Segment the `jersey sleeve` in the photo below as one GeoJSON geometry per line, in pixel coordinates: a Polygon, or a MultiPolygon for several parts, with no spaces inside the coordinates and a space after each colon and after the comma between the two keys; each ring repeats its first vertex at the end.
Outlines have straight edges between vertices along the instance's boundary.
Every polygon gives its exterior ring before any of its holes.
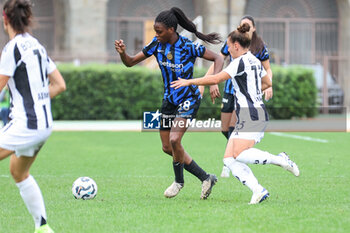
{"type": "Polygon", "coordinates": [[[54,62],[52,61],[50,57],[48,57],[47,74],[48,73],[49,74],[56,70],[56,66],[54,62]]]}
{"type": "Polygon", "coordinates": [[[225,56],[226,56],[230,55],[228,49],[227,40],[226,40],[221,49],[221,53],[225,56]]]}
{"type": "Polygon", "coordinates": [[[262,78],[266,75],[267,75],[267,73],[263,66],[261,66],[262,68],[260,74],[261,79],[262,78]]]}
{"type": "Polygon", "coordinates": [[[269,59],[269,53],[266,45],[264,43],[264,45],[259,52],[259,53],[256,54],[256,57],[261,61],[265,61],[269,59]]]}
{"type": "Polygon", "coordinates": [[[6,45],[2,52],[0,62],[0,74],[3,75],[11,77],[14,73],[16,69],[16,64],[14,54],[14,49],[12,45],[13,44],[10,44],[6,45]]]}
{"type": "Polygon", "coordinates": [[[242,59],[235,59],[230,62],[230,63],[223,71],[229,74],[231,78],[235,77],[237,75],[242,74],[240,73],[244,72],[244,64],[242,59]]]}
{"type": "Polygon", "coordinates": [[[205,53],[206,47],[202,45],[196,43],[192,43],[190,47],[190,53],[192,56],[193,57],[203,57],[204,53],[205,53]]]}
{"type": "Polygon", "coordinates": [[[151,55],[155,54],[158,43],[157,39],[155,36],[150,43],[144,47],[142,51],[146,57],[150,57],[151,55]]]}

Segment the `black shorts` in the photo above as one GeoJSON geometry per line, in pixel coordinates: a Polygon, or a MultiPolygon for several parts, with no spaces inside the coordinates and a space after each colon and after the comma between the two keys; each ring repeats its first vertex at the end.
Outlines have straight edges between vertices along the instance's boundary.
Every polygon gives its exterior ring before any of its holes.
{"type": "Polygon", "coordinates": [[[224,95],[222,99],[221,112],[226,113],[231,113],[235,110],[236,98],[234,94],[224,93],[224,95]]]}
{"type": "Polygon", "coordinates": [[[175,105],[171,103],[167,100],[163,100],[160,113],[161,111],[162,115],[160,117],[160,130],[170,130],[171,128],[171,123],[174,119],[178,117],[179,118],[191,119],[195,118],[200,105],[200,99],[197,99],[197,97],[193,97],[188,99],[187,99],[182,103],[178,105],[175,105]]]}

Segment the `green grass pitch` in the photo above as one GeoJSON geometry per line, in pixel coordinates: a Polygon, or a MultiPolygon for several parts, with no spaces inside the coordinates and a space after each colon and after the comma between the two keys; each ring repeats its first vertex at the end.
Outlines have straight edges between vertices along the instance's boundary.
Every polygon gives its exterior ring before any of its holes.
{"type": "MultiPolygon", "coordinates": [[[[122,232],[219,232],[337,232],[350,232],[350,133],[291,133],[295,135],[304,136],[327,140],[327,143],[316,142],[278,136],[267,133],[262,141],[257,147],[275,154],[285,150],[299,166],[302,175],[297,178],[281,168],[271,165],[250,165],[260,183],[270,191],[270,198],[259,205],[252,206],[248,205],[251,195],[250,191],[234,178],[220,178],[225,142],[224,137],[219,133],[187,133],[183,140],[184,147],[199,165],[209,172],[217,175],[219,179],[208,200],[200,200],[201,182],[185,171],[185,186],[176,198],[166,199],[163,195],[164,191],[174,180],[171,158],[162,152],[159,134],[155,132],[54,132],[43,148],[31,170],[43,193],[50,225],[57,233],[122,232]],[[71,186],[74,180],[81,176],[88,176],[94,179],[98,186],[98,193],[95,199],[86,201],[74,199],[71,193],[71,186]]],[[[35,232],[32,218],[29,214],[9,173],[9,158],[0,162],[0,232],[12,233],[22,233],[35,232]]]]}

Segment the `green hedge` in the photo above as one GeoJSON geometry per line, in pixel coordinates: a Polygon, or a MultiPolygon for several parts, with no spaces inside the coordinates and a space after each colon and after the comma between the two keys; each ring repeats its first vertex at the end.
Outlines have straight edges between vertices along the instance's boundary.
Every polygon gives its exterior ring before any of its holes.
{"type": "MultiPolygon", "coordinates": [[[[53,116],[55,120],[119,120],[142,119],[142,115],[143,111],[155,111],[160,108],[163,94],[163,83],[160,70],[152,70],[139,66],[128,68],[123,65],[109,64],[111,65],[92,64],[77,67],[69,64],[62,64],[58,67],[66,82],[67,90],[52,101],[53,116]]],[[[283,68],[273,66],[274,78],[274,96],[272,100],[267,103],[271,115],[275,118],[289,118],[293,116],[312,116],[317,113],[313,111],[300,112],[300,107],[315,107],[317,90],[313,80],[311,71],[298,68],[283,68]],[[288,109],[284,108],[282,112],[280,107],[289,107],[288,109]]],[[[221,99],[217,99],[215,105],[212,105],[209,94],[209,88],[206,88],[205,94],[198,112],[198,118],[203,119],[213,118],[220,119],[220,113],[221,99]]],[[[194,77],[200,77],[207,71],[203,69],[196,69],[194,77]]],[[[223,89],[223,84],[220,85],[221,94],[223,89]]],[[[305,110],[313,110],[316,108],[305,108],[305,110]]]]}
{"type": "MultiPolygon", "coordinates": [[[[66,82],[67,90],[52,101],[53,116],[55,120],[111,120],[142,119],[142,111],[155,111],[160,108],[163,94],[163,81],[159,70],[152,70],[139,66],[128,68],[123,65],[108,65],[92,64],[77,67],[69,64],[62,64],[58,67],[66,82]]],[[[215,108],[206,109],[204,106],[199,115],[203,117],[210,115],[220,107],[218,102],[215,108]]],[[[195,72],[196,77],[205,73],[205,70],[200,70],[195,72]]],[[[207,102],[208,94],[202,102],[202,107],[207,102]]]]}
{"type": "Polygon", "coordinates": [[[312,70],[299,66],[295,66],[283,67],[274,65],[272,66],[273,78],[273,92],[274,94],[272,99],[265,103],[271,117],[275,119],[289,119],[293,117],[313,117],[318,114],[317,97],[317,89],[312,70]]]}

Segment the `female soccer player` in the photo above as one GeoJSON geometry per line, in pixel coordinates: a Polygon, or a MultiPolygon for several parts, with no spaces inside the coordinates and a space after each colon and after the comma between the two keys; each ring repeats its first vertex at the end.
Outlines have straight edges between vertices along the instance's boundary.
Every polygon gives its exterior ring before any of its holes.
{"type": "Polygon", "coordinates": [[[39,186],[29,172],[31,165],[35,160],[38,153],[51,133],[52,125],[52,116],[51,112],[50,99],[65,90],[65,82],[55,65],[47,55],[45,48],[33,37],[27,32],[32,21],[32,12],[30,0],[9,0],[4,3],[3,10],[3,26],[10,40],[2,51],[0,65],[0,92],[7,83],[11,96],[11,103],[10,116],[11,120],[0,132],[0,160],[10,156],[10,172],[30,213],[33,217],[36,229],[35,232],[53,232],[47,223],[47,217],[43,198],[39,186]]]}
{"type": "Polygon", "coordinates": [[[262,91],[270,87],[272,83],[258,59],[249,51],[250,39],[247,32],[249,31],[250,27],[246,22],[234,31],[230,33],[227,40],[229,53],[234,59],[227,68],[215,75],[207,75],[202,78],[187,80],[179,78],[179,80],[172,82],[171,87],[175,88],[180,88],[192,85],[213,85],[231,78],[235,89],[235,93],[237,100],[237,108],[236,113],[238,121],[235,129],[231,135],[227,144],[224,157],[224,163],[238,180],[250,188],[253,193],[250,204],[256,204],[266,199],[269,195],[268,191],[260,185],[251,170],[246,164],[272,164],[280,166],[291,172],[296,176],[299,176],[299,170],[296,164],[290,160],[287,154],[283,152],[276,156],[252,147],[263,138],[265,129],[268,121],[268,116],[264,105],[262,101],[262,91]]]}
{"type": "MultiPolygon", "coordinates": [[[[235,98],[233,84],[230,78],[225,82],[224,89],[224,95],[222,101],[221,117],[222,127],[222,132],[227,140],[234,129],[236,121],[235,106],[235,98]]],[[[249,15],[245,15],[247,16],[243,16],[240,22],[241,25],[247,23],[250,27],[248,34],[251,39],[250,51],[254,55],[260,60],[263,66],[267,73],[268,77],[272,80],[272,72],[270,66],[269,58],[269,54],[266,46],[261,38],[257,35],[256,30],[254,18],[249,15]]],[[[273,93],[272,86],[263,91],[266,101],[272,98],[273,93]]],[[[224,58],[230,55],[228,51],[228,46],[226,41],[221,49],[221,53],[224,58]]],[[[223,166],[221,177],[229,177],[230,171],[227,167],[223,166]]]]}
{"type": "Polygon", "coordinates": [[[200,105],[200,94],[197,86],[184,87],[176,90],[170,87],[170,83],[180,77],[184,79],[192,79],[194,63],[197,57],[202,57],[207,60],[214,61],[214,74],[223,68],[223,59],[218,55],[201,45],[197,45],[188,39],[180,35],[176,31],[178,23],[185,29],[193,33],[201,40],[211,43],[220,42],[220,38],[215,32],[207,35],[201,33],[196,30],[196,26],[188,19],[181,9],[174,7],[168,10],[162,12],[155,18],[154,28],[156,35],[150,43],[134,56],[130,56],[125,52],[126,48],[122,40],[115,40],[115,47],[125,65],[130,67],[144,60],[154,54],[156,58],[162,73],[164,85],[164,95],[161,110],[161,123],[160,134],[163,151],[173,157],[173,167],[175,175],[175,180],[164,192],[165,197],[171,198],[177,195],[184,185],[183,168],[197,177],[202,183],[201,199],[206,199],[209,195],[213,186],[217,180],[215,175],[208,174],[200,167],[195,162],[184,149],[181,143],[182,138],[187,128],[186,123],[186,119],[194,118],[200,105]]]}

